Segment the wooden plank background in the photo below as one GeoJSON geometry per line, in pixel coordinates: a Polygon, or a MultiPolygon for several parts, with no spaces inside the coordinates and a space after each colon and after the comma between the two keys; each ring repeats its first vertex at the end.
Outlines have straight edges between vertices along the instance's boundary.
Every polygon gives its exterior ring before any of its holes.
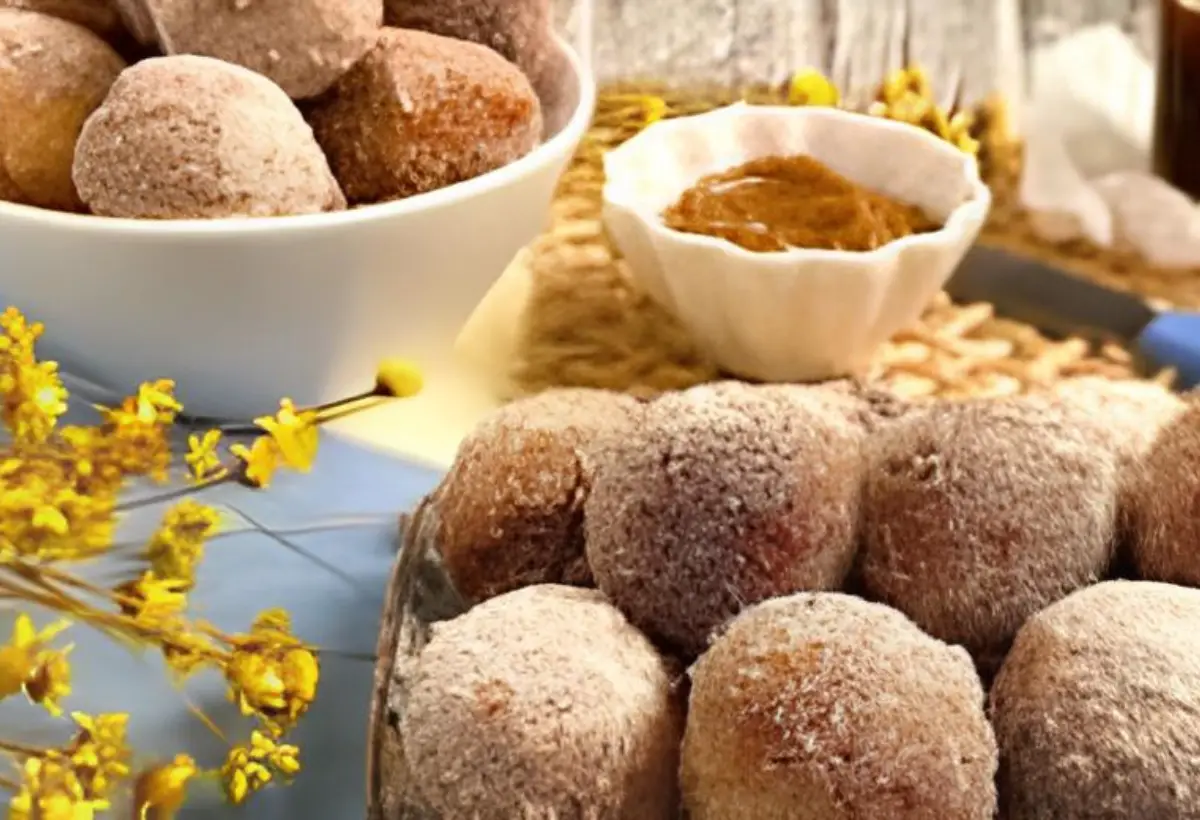
{"type": "Polygon", "coordinates": [[[937,80],[940,94],[948,98],[957,94],[968,104],[996,91],[1018,102],[1026,79],[1026,56],[1030,48],[1089,24],[1114,21],[1136,36],[1143,47],[1152,50],[1159,0],[591,0],[589,22],[583,0],[557,0],[561,24],[570,35],[586,40],[585,29],[590,21],[593,62],[599,80],[666,78],[681,83],[715,82],[734,85],[754,81],[781,81],[797,68],[811,66],[820,68],[851,94],[861,93],[878,82],[886,71],[912,61],[925,66],[937,80]]]}

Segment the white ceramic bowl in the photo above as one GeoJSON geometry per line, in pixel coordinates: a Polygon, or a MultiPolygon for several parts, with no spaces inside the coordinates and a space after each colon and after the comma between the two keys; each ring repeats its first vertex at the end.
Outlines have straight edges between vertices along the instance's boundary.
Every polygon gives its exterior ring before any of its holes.
{"type": "Polygon", "coordinates": [[[105,388],[123,392],[150,378],[173,378],[189,412],[220,417],[247,417],[274,408],[282,395],[308,405],[369,389],[380,358],[401,355],[422,362],[430,379],[449,359],[455,337],[471,311],[517,253],[544,229],[555,185],[590,122],[595,93],[591,77],[571,49],[560,41],[568,66],[560,92],[574,111],[561,129],[523,159],[483,176],[406,200],[337,213],[268,219],[156,222],[69,215],[0,202],[0,298],[48,326],[41,350],[72,372],[105,388]]]}
{"type": "Polygon", "coordinates": [[[990,204],[990,192],[981,180],[975,159],[926,131],[892,121],[831,108],[738,106],[657,123],[606,155],[605,222],[612,237],[647,291],[682,320],[719,365],[735,375],[768,381],[811,381],[862,372],[876,349],[896,332],[914,323],[960,262],[982,227],[990,204]],[[793,249],[775,253],[751,252],[722,239],[679,232],[666,227],[660,214],[700,178],[763,156],[809,154],[859,184],[918,206],[944,224],[938,231],[906,237],[869,252],[793,249]]]}

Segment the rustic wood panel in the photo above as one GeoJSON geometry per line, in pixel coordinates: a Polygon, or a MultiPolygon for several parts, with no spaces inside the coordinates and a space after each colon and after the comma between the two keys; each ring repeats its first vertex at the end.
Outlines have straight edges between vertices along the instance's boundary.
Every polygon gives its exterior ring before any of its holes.
{"type": "MultiPolygon", "coordinates": [[[[1113,20],[1137,35],[1144,48],[1152,48],[1156,0],[593,0],[590,6],[594,65],[600,80],[668,78],[680,83],[712,82],[736,84],[754,81],[781,81],[794,69],[811,65],[827,72],[853,95],[873,86],[884,72],[908,62],[922,63],[937,78],[941,95],[971,103],[996,90],[1017,101],[1025,80],[1025,55],[1029,48],[1089,24],[1113,20]]],[[[560,23],[571,33],[578,33],[585,0],[557,0],[560,23]]]]}

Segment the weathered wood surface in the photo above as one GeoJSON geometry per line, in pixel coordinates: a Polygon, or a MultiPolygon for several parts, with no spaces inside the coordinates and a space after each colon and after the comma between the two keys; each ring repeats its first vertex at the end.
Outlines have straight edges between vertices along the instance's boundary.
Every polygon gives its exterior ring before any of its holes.
{"type": "Polygon", "coordinates": [[[1137,34],[1140,42],[1150,49],[1158,0],[592,0],[558,0],[561,24],[573,36],[588,39],[580,30],[590,25],[594,66],[599,80],[669,78],[675,82],[737,84],[757,81],[780,82],[798,67],[813,66],[829,73],[840,86],[858,94],[875,84],[886,71],[912,61],[923,65],[938,79],[940,93],[973,103],[995,91],[1019,101],[1025,82],[1028,49],[1090,24],[1112,21],[1137,34]]]}

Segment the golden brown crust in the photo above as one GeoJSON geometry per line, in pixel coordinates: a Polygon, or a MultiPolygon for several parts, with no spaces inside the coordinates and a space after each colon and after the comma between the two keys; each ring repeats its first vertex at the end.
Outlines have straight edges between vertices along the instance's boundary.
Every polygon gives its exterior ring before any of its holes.
{"type": "Polygon", "coordinates": [[[7,178],[0,194],[25,204],[66,211],[79,211],[83,207],[72,180],[72,165],[77,141],[84,122],[101,103],[126,64],[106,42],[84,27],[63,19],[29,11],[0,7],[0,176],[7,178]]]}
{"type": "Polygon", "coordinates": [[[484,46],[416,31],[385,29],[376,47],[345,75],[326,98],[314,102],[309,119],[351,203],[367,204],[404,198],[477,177],[521,158],[539,143],[542,127],[540,102],[523,73],[484,46]]]}
{"type": "Polygon", "coordinates": [[[995,811],[996,745],[984,713],[984,692],[966,653],[930,638],[895,610],[838,593],[803,593],[751,607],[734,621],[695,666],[681,768],[685,806],[692,820],[851,820],[866,818],[897,820],[991,820],[995,811]]]}
{"type": "Polygon", "coordinates": [[[1156,583],[1119,581],[1100,584],[1075,594],[1032,617],[1021,630],[991,692],[991,711],[1001,754],[998,782],[1004,820],[1194,820],[1200,816],[1200,645],[1200,591],[1156,583]]]}
{"type": "Polygon", "coordinates": [[[880,431],[869,444],[859,573],[867,596],[896,607],[936,638],[968,647],[985,674],[991,674],[1018,628],[1030,615],[1079,588],[1099,580],[1109,565],[1114,547],[1118,471],[1111,449],[1099,443],[1088,417],[1050,398],[1023,397],[934,405],[880,431]]]}

